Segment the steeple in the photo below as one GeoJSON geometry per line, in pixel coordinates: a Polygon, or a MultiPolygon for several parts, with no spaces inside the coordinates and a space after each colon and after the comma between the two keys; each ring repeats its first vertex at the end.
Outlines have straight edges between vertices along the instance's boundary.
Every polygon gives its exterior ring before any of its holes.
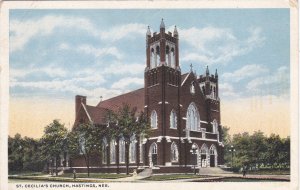
{"type": "Polygon", "coordinates": [[[152,36],[151,35],[150,27],[148,26],[146,35],[148,36],[152,36]]]}
{"type": "Polygon", "coordinates": [[[206,76],[209,76],[209,70],[207,65],[206,72],[206,76]]]}
{"type": "Polygon", "coordinates": [[[175,26],[174,30],[173,34],[174,32],[174,37],[178,37],[178,33],[176,25],[175,26]]]}
{"type": "Polygon", "coordinates": [[[160,29],[165,29],[165,25],[163,19],[164,18],[162,18],[160,26],[160,29]]]}
{"type": "Polygon", "coordinates": [[[218,78],[217,68],[215,72],[215,77],[218,78]]]}
{"type": "MultiPolygon", "coordinates": [[[[151,70],[158,67],[159,66],[164,65],[168,67],[172,68],[176,70],[180,70],[179,63],[179,58],[178,53],[179,55],[178,40],[179,40],[178,35],[177,29],[175,26],[174,32],[175,30],[175,35],[170,32],[166,33],[165,30],[166,28],[163,17],[161,20],[159,33],[158,33],[151,31],[149,26],[147,27],[146,36],[146,45],[147,67],[150,71],[151,70]]],[[[146,68],[145,71],[147,70],[146,68]]]]}

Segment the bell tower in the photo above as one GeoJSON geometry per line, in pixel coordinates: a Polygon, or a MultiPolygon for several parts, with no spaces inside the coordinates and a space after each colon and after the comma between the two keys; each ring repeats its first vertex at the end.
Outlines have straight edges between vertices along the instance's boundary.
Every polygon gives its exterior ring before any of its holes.
{"type": "Polygon", "coordinates": [[[180,130],[180,98],[181,71],[179,64],[178,32],[176,26],[175,26],[173,34],[170,32],[165,33],[165,24],[163,18],[160,24],[159,33],[155,32],[152,34],[149,26],[146,33],[146,66],[144,75],[145,83],[145,111],[151,122],[155,120],[157,122],[152,129],[150,137],[159,137],[156,141],[158,147],[158,151],[161,151],[162,157],[159,157],[158,161],[159,165],[165,165],[168,159],[170,161],[169,155],[162,153],[166,151],[170,152],[169,148],[171,143],[170,139],[167,139],[168,136],[179,136],[180,130]],[[171,124],[170,117],[171,112],[176,114],[177,128],[170,129],[171,124]],[[157,119],[151,118],[157,115],[157,119]]]}
{"type": "Polygon", "coordinates": [[[206,71],[204,75],[200,75],[199,80],[200,87],[203,94],[205,98],[207,110],[207,116],[208,120],[211,125],[212,126],[208,129],[209,133],[213,131],[212,125],[215,121],[219,124],[221,123],[220,108],[220,101],[218,89],[218,74],[216,69],[214,76],[213,74],[210,75],[209,69],[207,65],[206,71]]]}
{"type": "Polygon", "coordinates": [[[178,39],[178,34],[176,26],[175,25],[173,36],[171,32],[165,33],[165,25],[163,19],[162,20],[160,26],[160,33],[158,33],[154,32],[152,36],[149,25],[148,28],[146,35],[146,52],[147,62],[146,69],[151,69],[156,68],[163,65],[176,69],[178,69],[179,65],[179,60],[178,39]]]}

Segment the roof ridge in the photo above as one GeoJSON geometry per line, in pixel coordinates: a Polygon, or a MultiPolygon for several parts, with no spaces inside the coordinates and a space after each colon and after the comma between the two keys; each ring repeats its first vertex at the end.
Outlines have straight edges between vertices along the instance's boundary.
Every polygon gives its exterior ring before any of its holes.
{"type": "Polygon", "coordinates": [[[86,105],[84,106],[94,108],[99,109],[103,109],[107,110],[107,108],[101,107],[96,106],[98,105],[94,106],[90,105],[86,105]]]}
{"type": "Polygon", "coordinates": [[[106,102],[115,98],[116,98],[127,95],[134,92],[144,89],[144,87],[142,88],[140,88],[126,93],[118,95],[114,97],[112,97],[110,98],[99,102],[96,107],[100,108],[104,108],[102,107],[100,107],[100,103],[106,102]]]}
{"type": "Polygon", "coordinates": [[[186,75],[182,83],[181,84],[182,87],[183,85],[184,84],[191,73],[191,72],[187,73],[186,74],[186,75]]]}

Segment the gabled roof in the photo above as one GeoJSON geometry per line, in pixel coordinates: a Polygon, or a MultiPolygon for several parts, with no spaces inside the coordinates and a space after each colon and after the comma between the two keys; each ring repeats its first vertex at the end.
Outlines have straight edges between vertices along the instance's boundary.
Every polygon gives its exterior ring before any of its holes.
{"type": "Polygon", "coordinates": [[[85,105],[86,110],[88,115],[92,121],[93,122],[97,124],[102,124],[106,122],[105,119],[106,115],[108,110],[104,108],[91,106],[87,105],[85,105]]]}
{"type": "Polygon", "coordinates": [[[184,73],[186,74],[182,74],[181,77],[182,81],[181,86],[183,86],[183,85],[187,79],[190,74],[191,73],[184,73]]]}
{"type": "Polygon", "coordinates": [[[99,102],[97,106],[99,108],[103,108],[108,109],[114,111],[118,111],[119,107],[120,107],[125,103],[131,106],[132,108],[135,107],[137,108],[137,112],[143,111],[144,109],[145,102],[144,101],[144,88],[142,88],[137,90],[129,92],[125,94],[120,95],[106,100],[99,102]]]}
{"type": "MultiPolygon", "coordinates": [[[[121,106],[125,103],[131,106],[132,108],[135,107],[137,108],[137,113],[144,111],[145,102],[144,101],[145,91],[144,93],[144,88],[140,88],[140,89],[135,90],[115,97],[99,102],[97,106],[82,105],[89,119],[93,122],[99,124],[103,124],[107,121],[105,121],[105,117],[107,113],[108,110],[111,110],[115,112],[118,111],[121,106]]],[[[186,73],[181,76],[183,82],[182,82],[181,86],[184,84],[188,77],[189,77],[190,73],[186,73]]]]}

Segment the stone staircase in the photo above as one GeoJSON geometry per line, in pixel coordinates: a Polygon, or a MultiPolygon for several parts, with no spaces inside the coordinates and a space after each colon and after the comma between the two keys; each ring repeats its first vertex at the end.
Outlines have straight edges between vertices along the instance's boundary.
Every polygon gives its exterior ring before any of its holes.
{"type": "Polygon", "coordinates": [[[138,175],[137,176],[145,178],[151,176],[152,174],[152,169],[150,168],[145,168],[142,172],[138,173],[138,175]]]}
{"type": "Polygon", "coordinates": [[[218,167],[209,167],[205,168],[199,168],[199,174],[202,175],[218,174],[232,174],[232,172],[223,170],[222,168],[218,167]]]}

